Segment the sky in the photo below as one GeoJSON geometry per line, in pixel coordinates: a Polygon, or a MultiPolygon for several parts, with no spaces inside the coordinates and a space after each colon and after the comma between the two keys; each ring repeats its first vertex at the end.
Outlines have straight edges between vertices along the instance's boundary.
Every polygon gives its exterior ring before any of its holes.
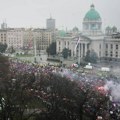
{"type": "Polygon", "coordinates": [[[116,26],[119,30],[120,28],[120,0],[0,0],[0,25],[5,20],[9,28],[10,27],[27,27],[25,28],[33,27],[46,28],[46,20],[48,17],[49,19],[51,15],[56,21],[56,28],[61,29],[73,29],[75,26],[82,30],[82,25],[83,19],[86,13],[90,8],[90,5],[93,4],[95,5],[95,8],[99,13],[102,19],[103,25],[103,29],[107,26],[116,26]]]}

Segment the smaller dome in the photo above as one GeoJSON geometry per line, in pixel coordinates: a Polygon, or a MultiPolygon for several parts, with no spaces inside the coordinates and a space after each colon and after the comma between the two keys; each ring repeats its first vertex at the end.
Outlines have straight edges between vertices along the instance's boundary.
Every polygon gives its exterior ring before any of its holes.
{"type": "Polygon", "coordinates": [[[74,32],[78,32],[80,30],[75,26],[73,29],[74,32]]]}
{"type": "Polygon", "coordinates": [[[111,30],[111,28],[112,27],[108,26],[107,25],[106,30],[111,30]]]}
{"type": "Polygon", "coordinates": [[[99,14],[95,9],[94,5],[93,4],[90,6],[91,8],[86,14],[84,18],[84,20],[101,20],[101,18],[99,14]]]}
{"type": "Polygon", "coordinates": [[[60,30],[59,33],[58,33],[60,37],[65,37],[66,36],[66,32],[64,30],[60,30]]]}
{"type": "Polygon", "coordinates": [[[113,32],[117,32],[117,27],[113,26],[112,28],[113,32]]]}

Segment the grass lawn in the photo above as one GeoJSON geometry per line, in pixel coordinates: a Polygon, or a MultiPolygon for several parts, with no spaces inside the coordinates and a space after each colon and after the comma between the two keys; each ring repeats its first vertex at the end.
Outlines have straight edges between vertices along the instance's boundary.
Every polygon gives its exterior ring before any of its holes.
{"type": "Polygon", "coordinates": [[[29,54],[27,55],[16,55],[16,57],[33,57],[35,55],[29,54]]]}

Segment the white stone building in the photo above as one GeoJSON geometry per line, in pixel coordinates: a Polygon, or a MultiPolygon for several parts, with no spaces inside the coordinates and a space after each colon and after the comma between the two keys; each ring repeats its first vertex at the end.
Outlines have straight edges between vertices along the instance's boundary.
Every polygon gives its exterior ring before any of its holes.
{"type": "Polygon", "coordinates": [[[82,22],[83,27],[82,32],[80,34],[76,34],[76,35],[72,37],[68,37],[64,35],[65,36],[59,37],[57,39],[57,53],[61,53],[64,48],[67,48],[71,50],[71,55],[72,57],[76,57],[81,59],[86,56],[86,53],[88,50],[96,52],[97,55],[99,59],[117,60],[119,60],[120,56],[120,37],[116,38],[113,38],[113,33],[116,33],[116,29],[115,27],[110,31],[111,30],[107,29],[106,33],[110,33],[104,35],[102,31],[102,20],[99,13],[96,11],[94,5],[91,5],[90,8],[90,10],[86,13],[84,18],[83,19],[83,24],[82,22]],[[80,39],[79,41],[77,40],[80,39]]]}

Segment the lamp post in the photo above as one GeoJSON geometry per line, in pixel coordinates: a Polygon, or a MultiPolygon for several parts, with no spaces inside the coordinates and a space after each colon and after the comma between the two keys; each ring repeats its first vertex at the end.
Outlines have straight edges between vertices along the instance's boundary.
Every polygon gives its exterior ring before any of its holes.
{"type": "Polygon", "coordinates": [[[34,63],[36,63],[36,52],[37,54],[36,49],[36,40],[34,36],[34,63]]]}
{"type": "Polygon", "coordinates": [[[61,64],[63,68],[63,59],[64,61],[63,56],[62,54],[60,57],[61,64]]]}
{"type": "Polygon", "coordinates": [[[78,45],[78,50],[79,48],[78,53],[78,63],[80,66],[80,42],[78,45]]]}

